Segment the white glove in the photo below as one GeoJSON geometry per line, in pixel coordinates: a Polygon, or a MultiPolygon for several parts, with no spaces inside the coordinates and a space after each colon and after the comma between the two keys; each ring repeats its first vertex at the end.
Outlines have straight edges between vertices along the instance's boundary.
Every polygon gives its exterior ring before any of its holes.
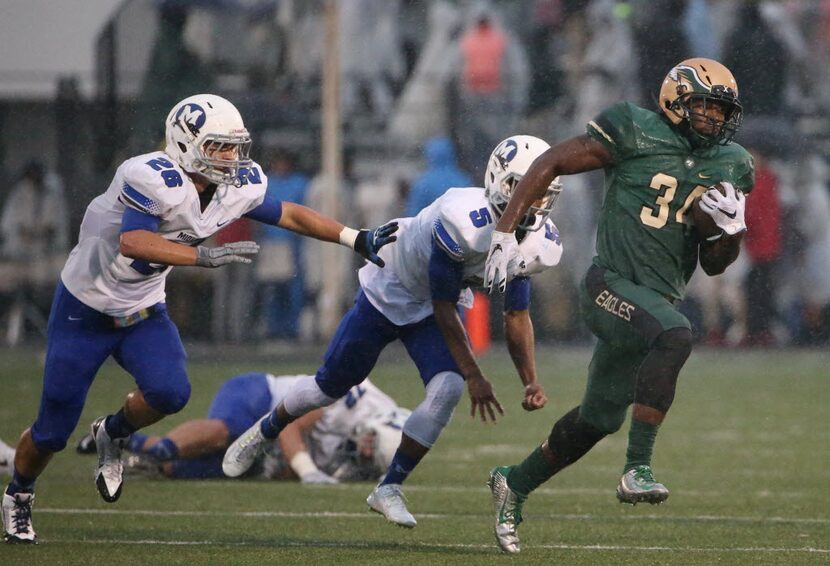
{"type": "Polygon", "coordinates": [[[718,227],[731,236],[746,230],[745,217],[745,196],[741,191],[737,191],[730,182],[721,182],[726,191],[725,195],[715,188],[709,188],[700,198],[700,208],[712,217],[718,227]]]}
{"type": "Polygon", "coordinates": [[[317,470],[307,473],[300,477],[301,483],[311,485],[321,485],[338,484],[339,482],[336,478],[332,477],[317,469],[317,470]]]}
{"type": "Polygon", "coordinates": [[[508,278],[509,267],[516,264],[517,260],[521,263],[518,246],[515,233],[508,233],[493,231],[491,239],[491,244],[485,266],[483,287],[491,293],[496,286],[501,293],[505,291],[508,278]]]}
{"type": "Polygon", "coordinates": [[[204,246],[197,246],[196,266],[213,268],[232,263],[251,263],[251,259],[243,256],[257,254],[259,250],[259,246],[256,242],[250,241],[238,241],[211,248],[204,246]]]}

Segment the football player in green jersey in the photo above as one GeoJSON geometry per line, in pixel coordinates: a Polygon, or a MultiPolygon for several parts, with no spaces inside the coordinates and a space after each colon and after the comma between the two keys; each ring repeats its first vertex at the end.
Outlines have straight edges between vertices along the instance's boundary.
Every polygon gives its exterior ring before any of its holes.
{"type": "Polygon", "coordinates": [[[754,185],[754,166],[748,151],[730,140],[741,124],[742,114],[737,85],[731,72],[717,61],[699,58],[682,61],[670,71],[663,83],[656,113],[625,102],[611,106],[587,125],[587,133],[555,145],[538,158],[517,186],[494,231],[485,274],[485,287],[504,289],[508,276],[508,264],[518,256],[515,232],[517,223],[555,177],[603,168],[606,174],[606,192],[599,219],[596,256],[581,284],[580,303],[583,319],[598,339],[589,368],[587,386],[582,403],[557,421],[549,437],[519,465],[498,467],[491,471],[489,483],[496,507],[495,536],[505,552],[519,552],[516,528],[521,521],[521,507],[529,493],[562,469],[578,460],[606,435],[616,432],[623,424],[629,404],[633,405],[625,467],[616,493],[619,501],[661,503],[670,493],[652,474],[651,457],[657,431],[672,403],[678,375],[692,349],[690,322],[675,308],[683,298],[686,284],[698,263],[709,276],[721,273],[737,258],[744,230],[744,196],[754,185]],[[691,207],[699,196],[701,206],[721,231],[704,239],[692,223],[691,207]]]}

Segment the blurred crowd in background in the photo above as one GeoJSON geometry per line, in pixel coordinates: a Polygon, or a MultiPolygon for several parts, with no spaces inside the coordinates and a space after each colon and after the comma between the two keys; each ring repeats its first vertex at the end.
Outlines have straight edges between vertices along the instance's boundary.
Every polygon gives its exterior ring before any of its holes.
{"type": "MultiPolygon", "coordinates": [[[[583,131],[587,122],[606,106],[625,99],[653,109],[664,75],[686,57],[701,56],[722,61],[736,76],[746,119],[736,139],[755,155],[757,183],[747,205],[748,232],[740,260],[719,278],[696,273],[682,307],[702,343],[726,347],[827,345],[830,332],[830,122],[830,0],[775,1],[735,0],[517,0],[505,1],[389,0],[344,0],[337,3],[344,153],[340,219],[349,225],[374,226],[394,217],[414,215],[449,187],[482,185],[486,160],[497,141],[515,133],[534,134],[552,143],[583,131]]],[[[0,283],[0,339],[10,345],[43,339],[51,294],[88,200],[105,190],[114,168],[126,157],[158,149],[163,136],[163,120],[173,103],[194,92],[215,92],[238,105],[254,138],[253,156],[268,173],[270,190],[280,199],[319,208],[325,187],[320,178],[320,116],[325,2],[321,0],[126,0],[98,38],[99,91],[92,101],[81,98],[70,76],[60,82],[53,105],[54,151],[28,155],[6,148],[0,155],[8,189],[2,196],[0,283]],[[126,31],[141,25],[155,32],[142,38],[126,31]]],[[[319,243],[242,219],[217,235],[223,241],[254,239],[263,247],[253,266],[237,264],[214,271],[176,269],[168,282],[168,302],[185,339],[232,343],[324,340],[318,325],[322,279],[335,276],[354,296],[357,263],[335,273],[319,262],[319,243]]],[[[601,173],[564,178],[564,189],[553,215],[566,247],[561,266],[542,275],[534,289],[532,308],[538,339],[552,342],[587,342],[588,334],[577,320],[575,290],[592,257],[596,215],[604,192],[601,173]]],[[[15,114],[7,110],[2,122],[14,126],[15,114]]],[[[500,316],[493,314],[493,334],[499,336],[500,316]]]]}

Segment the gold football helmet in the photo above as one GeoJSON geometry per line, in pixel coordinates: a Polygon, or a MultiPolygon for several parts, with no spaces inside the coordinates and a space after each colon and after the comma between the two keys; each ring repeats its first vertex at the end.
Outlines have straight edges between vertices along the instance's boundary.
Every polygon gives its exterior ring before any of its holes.
{"type": "Polygon", "coordinates": [[[738,87],[733,75],[725,66],[713,60],[704,58],[693,58],[682,61],[671,70],[663,81],[659,97],[660,108],[673,124],[685,126],[691,134],[704,144],[718,143],[724,145],[730,142],[742,122],[742,107],[738,97],[738,87]]]}

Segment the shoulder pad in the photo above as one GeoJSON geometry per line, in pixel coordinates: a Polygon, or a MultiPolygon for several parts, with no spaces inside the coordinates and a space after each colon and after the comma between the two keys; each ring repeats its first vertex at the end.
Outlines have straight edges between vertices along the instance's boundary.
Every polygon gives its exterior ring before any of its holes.
{"type": "Polygon", "coordinates": [[[554,223],[548,219],[543,228],[538,231],[530,233],[519,245],[520,252],[526,263],[519,271],[518,276],[529,276],[543,271],[559,264],[562,254],[563,248],[558,230],[554,223]]]}
{"type": "Polygon", "coordinates": [[[461,262],[469,252],[478,252],[485,251],[489,246],[489,237],[495,221],[483,195],[483,190],[478,188],[450,189],[436,201],[437,211],[433,231],[433,236],[440,246],[452,257],[461,262]],[[488,226],[490,230],[480,230],[488,226]]]}
{"type": "Polygon", "coordinates": [[[156,216],[161,216],[169,210],[184,201],[188,191],[192,188],[193,183],[180,167],[161,151],[134,157],[124,162],[121,167],[123,175],[123,183],[121,195],[126,204],[142,212],[156,216]]]}

